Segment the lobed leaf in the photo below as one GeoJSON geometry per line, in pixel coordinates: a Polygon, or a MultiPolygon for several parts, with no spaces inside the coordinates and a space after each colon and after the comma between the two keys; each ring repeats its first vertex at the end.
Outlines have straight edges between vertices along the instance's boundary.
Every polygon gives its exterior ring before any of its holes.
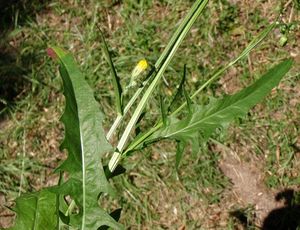
{"type": "Polygon", "coordinates": [[[114,194],[113,190],[108,182],[104,172],[101,160],[104,153],[110,150],[111,146],[106,140],[104,131],[102,126],[102,122],[104,117],[97,103],[94,98],[93,93],[76,64],[72,56],[59,48],[53,46],[52,50],[60,62],[60,73],[63,81],[64,93],[66,100],[66,107],[61,120],[64,124],[65,128],[65,138],[60,148],[68,150],[68,159],[56,170],[62,170],[69,173],[69,180],[62,184],[52,188],[52,192],[64,195],[70,195],[75,201],[80,211],[78,215],[71,216],[70,223],[82,229],[96,229],[103,225],[111,227],[115,229],[122,229],[122,226],[116,222],[113,218],[98,205],[98,200],[100,193],[114,194]]]}
{"type": "MultiPolygon", "coordinates": [[[[220,77],[225,71],[250,53],[250,51],[256,47],[276,26],[276,22],[269,25],[254,38],[240,54],[239,56],[235,58],[226,65],[214,73],[212,77],[208,80],[191,95],[190,98],[193,99],[214,81],[220,77]]],[[[163,122],[159,121],[155,126],[146,132],[136,137],[130,144],[127,148],[124,154],[134,151],[138,150],[139,148],[143,148],[147,143],[148,138],[152,136],[155,132],[163,127],[163,122]]],[[[187,106],[187,101],[182,104],[174,111],[172,111],[172,116],[174,117],[187,106]]],[[[171,110],[174,106],[173,101],[176,102],[179,93],[183,93],[183,88],[179,88],[174,99],[173,99],[171,104],[169,108],[169,113],[171,110]]],[[[182,84],[184,83],[184,79],[182,79],[182,84]]],[[[154,140],[149,139],[152,141],[154,140]]]]}
{"type": "Polygon", "coordinates": [[[22,195],[16,199],[16,205],[14,209],[17,215],[16,224],[9,230],[26,230],[30,229],[35,230],[42,230],[46,229],[53,230],[57,229],[58,224],[57,209],[57,198],[55,194],[46,189],[39,192],[27,194],[22,195]]]}
{"type": "MultiPolygon", "coordinates": [[[[198,105],[194,107],[193,113],[188,115],[185,119],[178,120],[173,116],[169,117],[169,125],[161,128],[154,133],[148,140],[149,142],[163,138],[171,138],[184,143],[193,140],[200,131],[201,136],[206,139],[214,132],[216,128],[222,127],[230,122],[235,118],[244,116],[250,109],[264,98],[280,81],[292,66],[292,60],[286,60],[270,70],[258,80],[250,86],[233,95],[228,95],[221,99],[211,101],[208,105],[202,106],[198,105]]],[[[181,154],[179,154],[178,159],[181,160],[181,154]]],[[[176,165],[179,165],[178,160],[176,160],[176,165]]],[[[179,147],[179,153],[183,150],[179,147]]]]}

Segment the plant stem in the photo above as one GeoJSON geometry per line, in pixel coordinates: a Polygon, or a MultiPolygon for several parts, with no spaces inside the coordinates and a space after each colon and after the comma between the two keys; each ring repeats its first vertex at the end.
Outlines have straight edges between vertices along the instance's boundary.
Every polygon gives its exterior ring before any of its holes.
{"type": "MultiPolygon", "coordinates": [[[[244,57],[248,55],[269,33],[273,30],[276,25],[276,23],[272,23],[256,37],[252,40],[246,48],[242,51],[240,55],[229,63],[224,67],[219,70],[192,95],[191,98],[192,99],[197,95],[211,83],[215,80],[223,73],[229,68],[244,57]]],[[[146,139],[156,131],[163,126],[163,124],[162,120],[158,120],[160,121],[152,128],[147,132],[139,137],[131,143],[124,153],[124,155],[133,150],[146,140],[146,139]]],[[[175,110],[170,116],[174,116],[180,112],[187,104],[185,101],[184,103],[175,110]]]]}
{"type": "Polygon", "coordinates": [[[123,114],[124,115],[118,114],[118,115],[113,124],[108,132],[106,136],[107,140],[110,140],[113,134],[119,126],[121,123],[124,117],[127,113],[138,97],[143,90],[145,88],[143,87],[139,88],[138,89],[132,97],[124,109],[123,114]]]}
{"type": "Polygon", "coordinates": [[[162,65],[159,69],[155,77],[146,91],[138,105],[123,134],[117,146],[117,148],[113,156],[110,161],[108,166],[110,171],[113,172],[121,158],[121,154],[125,147],[129,138],[131,132],[139,118],[139,117],[146,105],[149,99],[161,78],[163,74],[176,52],[179,46],[182,42],[188,32],[206,5],[209,0],[204,0],[202,1],[197,1],[192,8],[190,12],[191,12],[185,19],[186,24],[182,27],[182,31],[178,31],[178,37],[175,42],[170,51],[167,55],[165,60],[162,60],[162,65]]]}
{"type": "MultiPolygon", "coordinates": [[[[189,21],[195,13],[200,5],[202,4],[202,1],[197,0],[191,8],[187,15],[177,29],[171,38],[169,42],[162,53],[157,61],[156,60],[155,66],[155,70],[159,69],[164,61],[165,61],[167,57],[170,53],[176,42],[178,38],[183,31],[187,25],[189,21]]],[[[130,108],[131,106],[126,106],[124,110],[124,112],[123,116],[119,113],[107,135],[107,140],[109,140],[122,121],[124,117],[130,108]]],[[[133,101],[131,105],[132,105],[141,93],[143,91],[144,87],[143,88],[138,90],[134,95],[135,100],[133,101]]],[[[149,78],[146,83],[144,86],[148,84],[149,78]]],[[[130,104],[131,100],[130,102],[127,104],[130,104]]]]}
{"type": "Polygon", "coordinates": [[[73,210],[76,206],[76,204],[74,200],[73,199],[68,207],[67,212],[66,210],[65,216],[69,216],[73,210]]]}

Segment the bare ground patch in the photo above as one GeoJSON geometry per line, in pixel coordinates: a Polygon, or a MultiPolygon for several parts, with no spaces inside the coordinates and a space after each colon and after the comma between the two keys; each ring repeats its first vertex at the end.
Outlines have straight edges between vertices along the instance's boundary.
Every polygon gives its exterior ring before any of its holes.
{"type": "Polygon", "coordinates": [[[272,210],[280,206],[281,205],[274,201],[275,192],[270,190],[265,186],[264,179],[264,173],[261,172],[263,168],[263,161],[260,159],[252,159],[248,162],[242,161],[237,154],[232,151],[224,150],[224,148],[220,148],[219,150],[222,154],[222,159],[220,162],[220,167],[222,171],[232,182],[232,186],[230,191],[235,199],[236,203],[240,204],[242,206],[253,205],[255,210],[256,216],[257,225],[261,225],[268,214],[272,210]]]}

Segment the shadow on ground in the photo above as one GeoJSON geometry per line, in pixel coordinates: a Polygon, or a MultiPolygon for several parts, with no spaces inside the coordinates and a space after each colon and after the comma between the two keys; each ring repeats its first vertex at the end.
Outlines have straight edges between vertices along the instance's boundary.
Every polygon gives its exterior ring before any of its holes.
{"type": "MultiPolygon", "coordinates": [[[[300,225],[300,192],[296,192],[292,189],[288,189],[276,194],[275,199],[277,202],[284,201],[284,205],[283,207],[272,210],[264,220],[262,226],[258,229],[266,230],[295,230],[299,229],[300,225]]],[[[257,227],[254,222],[255,217],[250,215],[247,211],[243,210],[237,210],[230,213],[230,215],[236,218],[245,229],[257,229],[257,227]]]]}
{"type": "Polygon", "coordinates": [[[284,200],[284,207],[272,210],[269,214],[265,219],[262,228],[264,230],[275,230],[273,229],[282,230],[294,230],[299,229],[300,225],[300,192],[296,192],[291,189],[289,189],[284,191],[277,194],[275,198],[276,201],[280,201],[284,200]]]}
{"type": "Polygon", "coordinates": [[[22,27],[29,21],[35,21],[35,15],[46,7],[48,1],[43,1],[33,0],[29,1],[23,0],[13,0],[9,1],[5,0],[0,0],[0,44],[0,119],[2,118],[7,108],[14,105],[16,101],[24,96],[24,90],[30,86],[30,81],[26,80],[25,76],[31,71],[31,63],[35,63],[36,59],[34,53],[30,52],[25,52],[20,48],[26,39],[22,31],[22,27]]]}

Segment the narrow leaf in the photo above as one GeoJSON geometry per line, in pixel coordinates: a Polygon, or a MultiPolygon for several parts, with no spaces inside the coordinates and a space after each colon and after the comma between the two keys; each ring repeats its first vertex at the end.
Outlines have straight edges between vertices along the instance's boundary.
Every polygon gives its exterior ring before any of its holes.
{"type": "MultiPolygon", "coordinates": [[[[277,23],[273,23],[268,26],[251,41],[245,49],[241,52],[239,56],[234,59],[225,66],[218,71],[204,84],[198,89],[196,91],[190,98],[193,99],[201,92],[210,84],[221,76],[223,73],[237,62],[247,55],[273,30],[277,23]]],[[[143,145],[147,139],[151,137],[153,133],[154,133],[158,130],[160,130],[163,125],[162,121],[160,120],[156,125],[156,126],[152,128],[147,132],[135,138],[130,144],[125,152],[125,154],[128,152],[135,151],[135,150],[140,148],[140,145],[143,145]]],[[[185,101],[184,103],[177,108],[171,115],[174,116],[178,114],[187,104],[185,101]]]]}
{"type": "Polygon", "coordinates": [[[167,113],[166,108],[163,97],[162,96],[161,94],[160,97],[160,107],[162,118],[162,119],[164,126],[167,125],[167,113]]]}
{"type": "Polygon", "coordinates": [[[104,166],[104,170],[106,177],[108,180],[112,178],[120,175],[125,173],[126,171],[126,170],[123,166],[119,164],[113,172],[110,172],[109,168],[107,167],[109,166],[104,166]]]}
{"type": "Polygon", "coordinates": [[[63,212],[59,211],[59,216],[62,222],[63,223],[67,225],[69,225],[70,221],[70,217],[65,215],[63,212]]]}
{"type": "MultiPolygon", "coordinates": [[[[170,54],[173,52],[175,44],[176,44],[178,39],[180,39],[181,35],[184,31],[188,25],[190,21],[194,16],[196,13],[196,18],[199,10],[199,6],[203,8],[208,1],[208,0],[203,1],[201,0],[197,0],[193,5],[187,15],[177,29],[169,41],[166,47],[161,55],[154,65],[153,71],[154,72],[150,71],[149,75],[153,74],[155,76],[156,72],[162,65],[170,54]]],[[[139,88],[125,107],[123,113],[125,115],[129,110],[132,105],[143,91],[143,90],[147,84],[151,82],[152,78],[152,76],[148,78],[147,79],[143,87],[139,88]]],[[[120,124],[124,117],[125,116],[119,115],[118,116],[114,123],[109,131],[107,135],[107,139],[109,140],[112,136],[115,131],[120,124]]],[[[113,158],[119,158],[118,155],[114,155],[113,158]]],[[[111,160],[110,165],[114,164],[113,160],[112,162],[111,160]]]]}
{"type": "Polygon", "coordinates": [[[194,4],[193,4],[185,18],[183,20],[178,27],[172,36],[163,52],[155,64],[156,69],[160,68],[164,61],[165,61],[172,51],[174,46],[176,45],[177,40],[179,40],[181,35],[184,31],[189,25],[191,21],[199,13],[199,8],[200,10],[200,11],[204,8],[208,1],[206,0],[196,0],[194,4]]]}
{"type": "Polygon", "coordinates": [[[292,66],[292,60],[287,60],[272,68],[271,70],[250,86],[233,95],[228,95],[221,99],[216,100],[205,106],[198,106],[193,115],[182,120],[170,119],[170,124],[168,127],[162,128],[155,132],[153,136],[149,139],[164,138],[170,138],[182,141],[187,141],[192,140],[199,131],[203,137],[207,138],[214,132],[216,128],[220,127],[230,122],[235,118],[244,116],[249,110],[251,108],[263,99],[280,81],[292,66]]]}
{"type": "MultiPolygon", "coordinates": [[[[165,59],[160,62],[162,62],[161,66],[157,70],[156,74],[154,78],[141,99],[138,105],[126,127],[121,137],[117,146],[118,151],[123,152],[129,138],[130,134],[139,118],[147,103],[152,95],[165,71],[175,54],[180,45],[183,41],[187,34],[198,17],[203,11],[205,7],[209,0],[199,0],[195,2],[195,8],[193,7],[189,12],[187,16],[180,27],[183,29],[179,31],[177,36],[174,41],[174,44],[168,54],[166,54],[165,59]],[[191,11],[194,13],[190,15],[191,11]]],[[[113,171],[121,158],[117,152],[116,152],[111,159],[109,163],[109,170],[113,171]]]]}
{"type": "Polygon", "coordinates": [[[117,112],[121,115],[123,114],[122,103],[121,94],[122,96],[122,90],[120,82],[120,80],[117,74],[116,69],[113,63],[112,58],[109,51],[107,43],[103,34],[100,28],[98,26],[98,29],[100,33],[100,37],[102,41],[102,46],[103,52],[108,63],[110,67],[111,71],[112,78],[114,89],[115,96],[116,100],[116,108],[117,112]]]}
{"type": "Polygon", "coordinates": [[[192,108],[192,103],[191,99],[188,94],[185,88],[184,87],[183,91],[185,99],[187,104],[187,108],[189,115],[191,114],[193,109],[192,108]]]}
{"type": "Polygon", "coordinates": [[[175,94],[175,95],[172,100],[168,108],[168,111],[171,112],[172,108],[175,107],[175,106],[178,102],[183,94],[184,86],[186,79],[186,63],[184,66],[183,72],[180,83],[175,94]]]}
{"type": "MultiPolygon", "coordinates": [[[[214,81],[220,77],[224,72],[240,60],[247,56],[259,43],[263,41],[264,38],[275,28],[276,24],[277,23],[273,23],[269,25],[254,38],[248,45],[240,54],[239,56],[234,59],[225,66],[219,70],[214,73],[212,77],[207,81],[199,88],[196,91],[191,97],[191,99],[192,99],[201,92],[207,87],[214,81]]],[[[186,102],[185,102],[173,112],[174,115],[178,113],[186,106],[186,102]]]]}

